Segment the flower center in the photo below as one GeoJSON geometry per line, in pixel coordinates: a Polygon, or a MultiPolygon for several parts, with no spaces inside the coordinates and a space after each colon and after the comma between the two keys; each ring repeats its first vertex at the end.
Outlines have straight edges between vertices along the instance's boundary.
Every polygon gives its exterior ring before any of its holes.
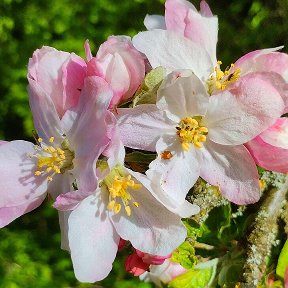
{"type": "Polygon", "coordinates": [[[184,151],[188,151],[190,148],[191,143],[193,143],[195,148],[199,148],[204,147],[202,143],[206,141],[206,136],[208,132],[208,128],[204,126],[200,126],[201,117],[186,117],[181,120],[176,128],[177,130],[177,135],[179,136],[182,147],[184,151]],[[197,118],[198,120],[194,119],[197,118]]]}
{"type": "Polygon", "coordinates": [[[216,90],[222,90],[222,91],[226,89],[227,85],[236,81],[240,76],[240,72],[241,72],[240,68],[235,69],[233,64],[232,64],[223,71],[222,71],[220,67],[222,63],[223,62],[219,61],[216,63],[219,65],[214,68],[215,74],[211,75],[207,82],[208,84],[208,92],[210,95],[216,90]]]}
{"type": "Polygon", "coordinates": [[[42,138],[39,138],[38,141],[41,146],[35,146],[36,154],[30,156],[38,159],[37,164],[36,170],[34,173],[35,176],[39,176],[47,172],[47,180],[52,181],[54,175],[63,173],[67,170],[73,169],[73,165],[74,153],[68,147],[68,141],[64,140],[60,147],[54,147],[53,143],[54,141],[54,137],[50,137],[49,141],[51,145],[48,145],[43,142],[42,138]]]}
{"type": "Polygon", "coordinates": [[[103,181],[109,192],[109,200],[107,208],[117,214],[121,211],[123,204],[127,216],[131,216],[131,202],[135,207],[139,208],[139,203],[132,200],[131,193],[130,195],[131,190],[137,191],[143,186],[131,179],[131,175],[124,175],[124,171],[122,170],[120,166],[116,166],[105,178],[103,181]]]}

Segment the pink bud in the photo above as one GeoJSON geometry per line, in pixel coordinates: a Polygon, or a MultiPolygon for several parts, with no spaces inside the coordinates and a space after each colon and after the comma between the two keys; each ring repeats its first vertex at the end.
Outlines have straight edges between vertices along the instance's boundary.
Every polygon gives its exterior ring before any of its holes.
{"type": "Polygon", "coordinates": [[[139,276],[148,270],[150,265],[146,263],[143,262],[141,257],[140,257],[135,253],[131,254],[133,255],[128,256],[125,262],[125,267],[126,271],[134,275],[135,276],[139,276]]]}

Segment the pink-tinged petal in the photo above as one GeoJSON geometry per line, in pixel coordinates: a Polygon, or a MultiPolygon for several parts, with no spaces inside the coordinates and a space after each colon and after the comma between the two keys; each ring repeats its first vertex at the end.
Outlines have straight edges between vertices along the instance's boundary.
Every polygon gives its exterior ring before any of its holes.
{"type": "Polygon", "coordinates": [[[247,143],[246,146],[254,159],[256,164],[266,169],[282,173],[288,173],[288,148],[284,149],[282,148],[276,147],[265,142],[260,135],[247,143]]]}
{"type": "Polygon", "coordinates": [[[140,149],[150,151],[155,151],[156,143],[162,133],[167,133],[174,129],[173,124],[155,105],[151,104],[145,104],[134,107],[136,108],[121,108],[117,109],[117,114],[115,115],[117,119],[119,130],[121,140],[125,146],[130,147],[136,149],[140,149]]]}
{"type": "Polygon", "coordinates": [[[59,210],[60,211],[64,211],[73,210],[77,207],[80,202],[92,194],[92,192],[85,190],[77,190],[73,191],[61,194],[57,197],[55,203],[54,201],[53,207],[59,210]]]}
{"type": "Polygon", "coordinates": [[[0,169],[0,173],[1,177],[0,186],[1,195],[0,200],[0,208],[22,205],[28,205],[44,195],[46,195],[47,183],[45,176],[35,176],[34,173],[36,169],[36,159],[28,156],[28,154],[35,154],[34,146],[32,143],[24,141],[13,141],[0,146],[0,160],[1,164],[0,169]]]}
{"type": "MultiPolygon", "coordinates": [[[[218,20],[216,16],[206,17],[201,15],[190,2],[181,0],[167,0],[165,4],[165,18],[167,30],[173,31],[182,36],[186,37],[207,51],[211,58],[214,64],[216,62],[216,47],[218,35],[218,20]]],[[[206,2],[205,12],[208,12],[209,7],[206,2]]]]}
{"type": "Polygon", "coordinates": [[[276,119],[276,122],[270,127],[259,135],[266,143],[271,145],[274,146],[285,149],[288,149],[288,118],[282,118],[276,119]]]}
{"type": "MultiPolygon", "coordinates": [[[[140,251],[154,255],[165,256],[169,254],[181,244],[185,239],[187,234],[179,216],[172,213],[156,200],[146,188],[144,186],[138,190],[131,193],[132,201],[135,201],[139,203],[139,207],[131,206],[131,215],[127,216],[123,208],[116,216],[112,211],[111,219],[116,230],[120,237],[131,242],[132,246],[140,251]]],[[[131,175],[135,176],[138,174],[127,169],[131,175]]],[[[138,184],[139,182],[137,178],[135,180],[138,184]]]]}
{"type": "Polygon", "coordinates": [[[80,190],[93,192],[96,188],[97,184],[96,171],[96,162],[98,158],[105,149],[109,142],[106,119],[107,113],[111,113],[107,109],[113,94],[107,82],[101,78],[95,76],[91,76],[86,78],[79,105],[80,110],[73,126],[67,135],[72,151],[75,151],[75,158],[73,161],[74,166],[73,173],[77,180],[77,185],[80,190]]]}
{"type": "Polygon", "coordinates": [[[142,32],[137,34],[133,39],[133,44],[138,50],[146,55],[153,69],[154,68],[161,66],[163,66],[171,71],[179,69],[191,69],[196,75],[196,76],[202,80],[207,80],[213,70],[213,63],[207,51],[187,38],[183,37],[172,31],[158,30],[154,30],[152,31],[142,32]]]}
{"type": "Polygon", "coordinates": [[[155,198],[167,208],[171,212],[178,215],[182,218],[187,218],[200,212],[199,206],[190,203],[183,198],[182,202],[178,198],[176,202],[173,197],[166,193],[161,186],[159,179],[161,179],[162,173],[163,172],[161,169],[157,169],[160,171],[156,171],[157,167],[157,163],[152,162],[150,168],[147,172],[148,179],[145,175],[139,174],[136,175],[137,178],[145,188],[147,188],[155,198]],[[154,164],[156,164],[155,166],[154,168],[154,164]]]}
{"type": "MultiPolygon", "coordinates": [[[[266,49],[256,50],[246,54],[240,58],[235,62],[235,68],[240,68],[241,70],[241,75],[245,75],[252,72],[277,72],[277,69],[280,68],[280,71],[284,71],[279,66],[280,59],[284,60],[284,64],[286,63],[287,59],[285,55],[287,54],[275,52],[278,50],[283,48],[283,46],[278,47],[266,49]],[[262,64],[266,63],[265,62],[270,64],[267,66],[262,64]],[[271,64],[271,69],[270,67],[271,64]]],[[[287,67],[285,64],[283,69],[287,70],[287,67]]]]}
{"type": "Polygon", "coordinates": [[[242,80],[239,80],[238,88],[232,91],[225,91],[216,95],[211,96],[208,110],[202,124],[209,128],[208,137],[214,142],[225,145],[235,145],[242,144],[251,140],[274,123],[277,118],[281,116],[284,108],[284,104],[282,98],[274,87],[267,82],[263,80],[255,74],[256,75],[243,77],[242,80]]]}
{"type": "Polygon", "coordinates": [[[205,115],[209,102],[209,95],[208,95],[205,87],[200,79],[194,74],[189,70],[183,70],[170,73],[166,79],[161,85],[158,91],[157,107],[161,110],[166,112],[167,116],[173,121],[177,123],[184,117],[189,117],[205,115]]]}
{"type": "Polygon", "coordinates": [[[165,19],[164,16],[156,15],[146,15],[144,19],[144,24],[147,29],[147,30],[162,29],[166,29],[165,19]]]}
{"type": "Polygon", "coordinates": [[[76,55],[54,49],[54,48],[44,46],[44,47],[35,51],[32,57],[29,61],[28,70],[28,80],[34,80],[41,88],[44,92],[52,101],[60,118],[64,115],[65,111],[73,105],[77,104],[81,89],[83,85],[83,79],[85,75],[86,65],[83,59],[76,55]]]}
{"type": "Polygon", "coordinates": [[[213,14],[209,6],[205,0],[202,0],[200,3],[200,14],[203,16],[208,17],[212,17],[213,15],[213,14]]]}
{"type": "Polygon", "coordinates": [[[146,263],[144,263],[141,257],[139,257],[136,253],[132,253],[134,254],[128,256],[125,261],[125,269],[126,271],[134,276],[138,276],[137,277],[141,275],[145,272],[149,270],[149,268],[150,264],[146,263]]]}
{"type": "Polygon", "coordinates": [[[158,140],[157,145],[157,152],[159,156],[150,165],[148,174],[153,183],[160,182],[160,186],[168,197],[174,202],[176,207],[182,205],[188,192],[195,183],[199,176],[200,171],[201,155],[194,147],[191,147],[189,151],[184,151],[176,135],[165,135],[158,140]],[[165,160],[160,158],[163,151],[168,151],[172,154],[172,158],[165,160]]]}
{"type": "Polygon", "coordinates": [[[31,201],[27,201],[27,202],[16,206],[6,207],[0,208],[0,228],[1,228],[7,225],[17,218],[35,209],[41,205],[44,200],[46,196],[46,194],[43,195],[36,198],[31,201]]]}
{"type": "Polygon", "coordinates": [[[49,143],[49,139],[51,136],[56,137],[60,137],[64,133],[61,127],[61,122],[54,105],[52,99],[48,96],[37,82],[33,80],[29,79],[29,87],[28,85],[30,107],[33,115],[34,125],[39,136],[39,137],[43,138],[43,141],[49,143]]]}
{"type": "Polygon", "coordinates": [[[80,94],[84,84],[84,79],[86,75],[86,64],[84,60],[78,56],[72,53],[68,61],[65,62],[62,67],[62,76],[63,90],[62,107],[64,114],[68,110],[76,106],[79,100],[80,94]]]}
{"type": "MultiPolygon", "coordinates": [[[[123,144],[120,138],[119,130],[115,123],[113,133],[111,136],[111,141],[108,146],[102,154],[108,158],[107,163],[112,170],[114,166],[120,163],[124,164],[125,154],[125,149],[123,144]]],[[[113,114],[111,112],[111,116],[113,119],[112,121],[116,123],[116,120],[113,114]]]]}
{"type": "Polygon", "coordinates": [[[87,38],[84,44],[84,46],[86,57],[87,62],[88,62],[93,58],[90,47],[89,42],[89,41],[87,38]]]}
{"type": "Polygon", "coordinates": [[[68,219],[68,232],[69,244],[74,270],[76,277],[79,281],[92,283],[103,279],[108,275],[112,268],[112,264],[116,256],[118,245],[120,238],[115,231],[106,211],[106,207],[99,193],[94,196],[90,196],[83,200],[77,208],[72,211],[68,219]]]}
{"type": "Polygon", "coordinates": [[[2,145],[6,143],[8,143],[8,141],[4,141],[0,140],[0,145],[2,145]]]}
{"type": "Polygon", "coordinates": [[[233,146],[226,146],[217,144],[210,141],[207,141],[201,151],[203,156],[200,176],[210,184],[212,185],[219,186],[221,192],[225,198],[234,203],[240,205],[244,205],[254,203],[258,201],[260,197],[259,177],[255,163],[248,151],[243,145],[233,146]]]}

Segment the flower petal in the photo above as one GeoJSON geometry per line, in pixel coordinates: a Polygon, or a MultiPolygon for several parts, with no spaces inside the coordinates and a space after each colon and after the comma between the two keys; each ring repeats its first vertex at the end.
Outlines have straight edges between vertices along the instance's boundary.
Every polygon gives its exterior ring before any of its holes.
{"type": "Polygon", "coordinates": [[[38,197],[33,199],[32,201],[28,201],[25,203],[16,206],[6,207],[0,208],[0,228],[1,228],[7,225],[17,218],[35,209],[40,206],[46,197],[45,193],[44,195],[38,197]]]}
{"type": "Polygon", "coordinates": [[[195,183],[199,176],[200,170],[201,156],[195,148],[191,147],[189,151],[185,151],[182,149],[180,141],[176,139],[171,143],[171,135],[166,135],[161,137],[157,143],[157,150],[159,157],[151,162],[147,174],[154,183],[160,182],[161,187],[169,198],[174,201],[176,206],[182,205],[188,192],[195,183]],[[169,160],[161,159],[161,152],[168,151],[173,155],[169,160]]]}
{"type": "Polygon", "coordinates": [[[0,208],[14,206],[25,205],[29,206],[29,202],[33,203],[40,197],[46,195],[47,185],[47,181],[45,176],[35,176],[34,173],[36,169],[36,159],[28,156],[28,154],[32,154],[35,152],[33,143],[23,141],[13,141],[0,146],[0,163],[1,161],[0,172],[1,177],[0,186],[0,193],[1,191],[0,204],[0,208]]]}
{"type": "MultiPolygon", "coordinates": [[[[138,208],[131,204],[131,216],[127,216],[123,208],[117,215],[112,214],[111,219],[117,232],[120,236],[122,238],[130,241],[133,247],[145,253],[161,256],[165,256],[169,254],[181,244],[185,240],[186,234],[186,230],[181,221],[179,216],[172,213],[168,210],[153,197],[148,190],[143,187],[142,188],[131,193],[132,200],[140,203],[138,208]]],[[[127,169],[136,179],[138,173],[133,172],[127,169]]]]}
{"type": "Polygon", "coordinates": [[[155,30],[151,31],[143,32],[137,34],[133,39],[133,44],[138,50],[146,55],[153,68],[163,66],[171,71],[181,69],[191,69],[196,75],[199,78],[206,81],[213,70],[213,63],[205,49],[186,38],[182,37],[174,32],[163,30],[155,30]]]}
{"type": "Polygon", "coordinates": [[[278,117],[281,116],[284,106],[283,100],[276,89],[271,85],[256,75],[244,77],[243,78],[238,88],[232,91],[227,91],[211,96],[208,110],[203,122],[203,124],[209,128],[208,137],[214,142],[225,145],[235,145],[242,144],[252,139],[273,124],[278,117]]]}
{"type": "Polygon", "coordinates": [[[145,150],[150,151],[156,151],[156,143],[162,133],[166,133],[172,129],[174,129],[173,124],[155,105],[151,104],[144,104],[134,107],[136,108],[121,108],[117,109],[117,114],[115,115],[117,119],[119,130],[121,140],[125,146],[132,148],[145,150]]]}
{"type": "Polygon", "coordinates": [[[160,110],[165,111],[168,117],[173,121],[177,123],[184,117],[191,117],[205,115],[209,102],[209,95],[208,95],[205,87],[198,77],[189,70],[183,70],[181,71],[177,71],[170,73],[161,85],[158,91],[157,102],[157,106],[160,110]]]}
{"type": "Polygon", "coordinates": [[[147,29],[147,30],[162,29],[166,29],[165,19],[164,16],[156,15],[146,15],[144,19],[144,24],[147,29]]]}
{"type": "Polygon", "coordinates": [[[107,113],[111,113],[107,109],[113,93],[106,81],[101,78],[94,76],[86,77],[84,87],[80,99],[78,116],[76,119],[74,124],[71,129],[67,134],[70,146],[75,153],[75,158],[73,161],[74,166],[73,173],[77,180],[78,189],[85,191],[94,191],[97,185],[96,170],[96,161],[108,144],[110,140],[108,137],[108,130],[106,120],[107,113]]]}
{"type": "MultiPolygon", "coordinates": [[[[201,14],[196,9],[190,2],[182,0],[167,0],[165,4],[165,18],[167,30],[173,31],[190,39],[190,40],[206,50],[209,54],[214,63],[216,64],[216,48],[218,33],[218,21],[217,17],[212,15],[208,17],[201,14]]],[[[206,2],[206,6],[202,5],[202,13],[204,7],[204,13],[208,14],[212,12],[206,2]]]]}
{"type": "Polygon", "coordinates": [[[39,137],[43,138],[43,142],[49,143],[49,138],[53,136],[54,137],[61,137],[64,133],[61,127],[61,122],[56,110],[54,104],[52,100],[44,91],[41,87],[36,81],[29,79],[29,87],[28,85],[30,107],[33,115],[34,125],[39,136],[39,137]]]}
{"type": "Polygon", "coordinates": [[[201,151],[203,156],[200,176],[210,184],[212,185],[219,186],[220,190],[225,198],[234,203],[240,205],[244,205],[254,203],[258,201],[260,197],[259,177],[255,163],[252,157],[243,145],[235,146],[226,146],[217,144],[210,141],[207,141],[201,151]]]}
{"type": "Polygon", "coordinates": [[[76,277],[79,281],[92,283],[103,279],[108,275],[112,268],[112,264],[116,256],[118,245],[120,238],[115,231],[106,211],[106,207],[98,192],[97,196],[90,196],[83,200],[77,208],[72,211],[68,219],[68,232],[69,244],[74,270],[76,277]]]}

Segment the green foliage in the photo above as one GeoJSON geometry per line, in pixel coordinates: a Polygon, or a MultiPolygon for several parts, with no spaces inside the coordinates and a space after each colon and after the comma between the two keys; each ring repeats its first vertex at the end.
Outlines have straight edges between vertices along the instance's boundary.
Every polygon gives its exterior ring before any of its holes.
{"type": "Polygon", "coordinates": [[[145,77],[145,78],[135,95],[135,97],[133,100],[132,107],[135,107],[136,105],[143,104],[155,104],[156,102],[158,89],[162,82],[165,76],[165,68],[161,67],[157,67],[149,72],[145,77]]]}
{"type": "Polygon", "coordinates": [[[282,250],[280,254],[276,270],[277,275],[281,277],[282,278],[284,278],[285,272],[287,268],[288,270],[288,241],[287,239],[282,250]]]}
{"type": "Polygon", "coordinates": [[[193,244],[188,241],[184,241],[172,254],[171,260],[174,262],[177,262],[181,264],[184,268],[189,269],[193,268],[193,266],[197,263],[197,259],[195,255],[195,250],[193,244]]]}

